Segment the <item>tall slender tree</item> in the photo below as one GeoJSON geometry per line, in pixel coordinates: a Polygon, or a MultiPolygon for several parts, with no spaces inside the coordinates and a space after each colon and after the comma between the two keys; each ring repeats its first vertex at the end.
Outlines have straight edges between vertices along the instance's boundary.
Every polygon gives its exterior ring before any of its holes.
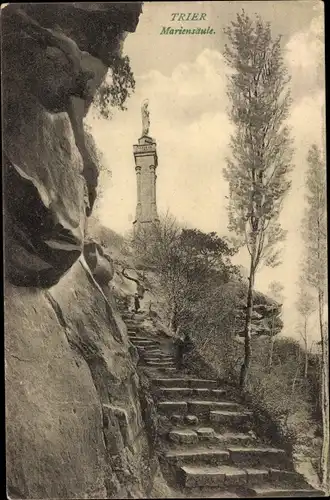
{"type": "MultiPolygon", "coordinates": [[[[283,284],[278,281],[273,281],[269,284],[268,289],[268,293],[271,297],[282,305],[284,300],[283,292],[284,288],[283,284]]],[[[274,335],[274,321],[273,319],[272,326],[272,331],[269,339],[270,341],[270,345],[268,365],[269,371],[270,373],[272,366],[273,362],[273,358],[274,344],[276,337],[276,335],[274,335]]]]}
{"type": "Polygon", "coordinates": [[[324,156],[318,147],[314,144],[310,147],[307,158],[306,195],[307,206],[302,224],[302,234],[305,242],[306,256],[304,268],[304,275],[307,282],[317,293],[319,327],[321,339],[321,404],[323,428],[323,441],[320,465],[320,470],[322,485],[326,488],[328,473],[329,445],[329,370],[328,347],[328,335],[325,323],[324,307],[327,300],[327,229],[326,206],[326,173],[324,156]]]}
{"type": "Polygon", "coordinates": [[[316,310],[316,304],[314,295],[312,294],[303,275],[299,282],[299,288],[300,288],[296,305],[297,310],[300,316],[299,318],[298,329],[301,338],[304,344],[304,377],[306,380],[308,373],[308,364],[309,352],[311,347],[309,344],[309,329],[308,327],[311,316],[316,310]]]}
{"type": "Polygon", "coordinates": [[[228,78],[228,95],[230,102],[230,118],[235,127],[235,131],[231,139],[231,157],[227,159],[227,165],[223,173],[229,184],[229,229],[235,232],[241,239],[241,244],[247,247],[250,257],[249,282],[246,305],[245,331],[245,353],[240,375],[240,386],[245,387],[251,356],[251,323],[253,308],[253,294],[256,273],[261,264],[274,267],[280,263],[280,250],[277,245],[284,240],[285,234],[279,222],[279,216],[284,198],[290,187],[288,176],[291,166],[292,151],[289,130],[284,124],[287,117],[291,101],[288,85],[289,79],[283,60],[280,37],[273,39],[270,24],[265,22],[258,16],[253,20],[242,11],[225,31],[229,41],[225,48],[224,55],[230,70],[228,78]]]}

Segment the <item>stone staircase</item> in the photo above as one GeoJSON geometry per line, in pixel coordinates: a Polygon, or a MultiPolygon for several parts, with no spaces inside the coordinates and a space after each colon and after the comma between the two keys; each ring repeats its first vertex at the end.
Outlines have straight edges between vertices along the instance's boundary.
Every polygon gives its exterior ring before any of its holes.
{"type": "Polygon", "coordinates": [[[266,445],[255,435],[253,427],[253,414],[245,407],[231,399],[229,388],[219,387],[216,380],[199,379],[177,370],[170,340],[165,341],[142,333],[141,320],[124,316],[130,341],[137,349],[139,356],[139,363],[150,378],[153,398],[157,407],[160,425],[160,444],[159,457],[164,476],[172,489],[176,492],[178,497],[195,498],[307,497],[324,496],[323,492],[313,489],[302,476],[295,472],[286,452],[266,445]]]}

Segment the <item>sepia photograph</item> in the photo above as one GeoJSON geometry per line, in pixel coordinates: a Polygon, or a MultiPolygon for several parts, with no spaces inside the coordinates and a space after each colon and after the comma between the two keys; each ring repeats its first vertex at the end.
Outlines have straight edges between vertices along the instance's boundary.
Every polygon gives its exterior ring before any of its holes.
{"type": "Polygon", "coordinates": [[[4,294],[5,494],[9,500],[208,498],[256,498],[327,497],[329,493],[329,378],[324,3],[320,0],[191,1],[2,3],[1,8],[1,59],[4,294]]]}

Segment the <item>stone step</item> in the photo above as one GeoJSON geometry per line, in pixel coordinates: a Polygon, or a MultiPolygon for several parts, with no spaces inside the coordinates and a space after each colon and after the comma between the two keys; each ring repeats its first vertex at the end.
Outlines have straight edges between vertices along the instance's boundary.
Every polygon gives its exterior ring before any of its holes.
{"type": "Polygon", "coordinates": [[[246,470],[227,465],[209,466],[183,465],[178,472],[178,478],[182,486],[188,488],[205,487],[222,488],[235,486],[246,487],[249,482],[259,483],[264,481],[268,476],[268,471],[265,469],[252,469],[246,470]]]}
{"type": "Polygon", "coordinates": [[[258,467],[262,466],[268,468],[288,469],[290,466],[287,456],[284,450],[275,448],[257,447],[252,447],[232,446],[226,449],[229,451],[231,462],[240,467],[258,467]]]}
{"type": "MultiPolygon", "coordinates": [[[[215,433],[214,429],[210,428],[204,427],[191,426],[190,428],[185,427],[183,428],[175,428],[170,431],[167,436],[169,441],[177,445],[181,445],[183,444],[188,448],[192,446],[197,444],[202,445],[206,442],[208,445],[212,444],[216,446],[217,442],[215,438],[215,433]]],[[[185,420],[181,417],[179,424],[183,425],[185,420]]]]}
{"type": "Polygon", "coordinates": [[[220,411],[222,410],[227,411],[242,411],[242,406],[234,402],[216,401],[209,400],[205,401],[201,401],[195,400],[197,401],[188,401],[188,408],[190,412],[197,415],[202,414],[207,414],[211,411],[217,410],[220,411]]]}
{"type": "Polygon", "coordinates": [[[305,478],[301,474],[291,470],[292,471],[271,468],[269,471],[269,482],[273,484],[280,484],[282,487],[287,486],[294,487],[299,489],[310,488],[310,486],[307,482],[305,478]]]}
{"type": "Polygon", "coordinates": [[[141,346],[159,346],[159,342],[155,340],[147,339],[138,339],[133,337],[131,340],[134,344],[141,346]]]}
{"type": "Polygon", "coordinates": [[[165,402],[160,402],[157,404],[157,408],[160,413],[170,416],[174,413],[179,413],[177,414],[183,415],[187,414],[187,408],[188,410],[187,402],[183,401],[163,401],[165,402]]]}
{"type": "Polygon", "coordinates": [[[152,340],[153,339],[149,339],[144,337],[134,336],[136,335],[132,336],[128,335],[130,339],[131,340],[139,342],[140,341],[148,340],[152,340]]]}
{"type": "Polygon", "coordinates": [[[160,367],[175,367],[175,363],[172,361],[162,361],[164,360],[156,361],[151,361],[145,360],[147,365],[149,366],[160,367]]]}
{"type": "Polygon", "coordinates": [[[220,429],[234,429],[235,431],[239,431],[244,432],[250,429],[253,413],[246,411],[237,411],[215,410],[211,410],[209,416],[209,420],[212,426],[218,431],[220,429]]]}
{"type": "Polygon", "coordinates": [[[215,440],[216,435],[214,429],[211,427],[199,427],[196,431],[197,434],[200,441],[203,441],[214,442],[215,440]]]}
{"type": "Polygon", "coordinates": [[[146,351],[146,356],[148,356],[148,358],[152,358],[151,361],[162,361],[167,360],[174,361],[174,360],[173,356],[168,355],[161,352],[154,354],[156,353],[151,352],[150,354],[149,350],[147,353],[146,351]]]}
{"type": "Polygon", "coordinates": [[[143,351],[141,352],[151,352],[150,349],[155,348],[159,348],[157,344],[152,342],[152,341],[149,342],[145,341],[144,343],[140,343],[143,341],[137,342],[132,342],[131,340],[132,344],[138,349],[143,351]]]}
{"type": "Polygon", "coordinates": [[[215,441],[224,446],[232,445],[247,445],[252,444],[256,441],[256,437],[253,435],[248,434],[250,433],[235,433],[226,432],[222,433],[216,433],[215,436],[215,441]]]}
{"type": "Polygon", "coordinates": [[[223,397],[226,395],[226,391],[222,389],[218,390],[214,390],[206,388],[200,388],[178,387],[172,387],[168,388],[162,387],[163,388],[158,388],[155,394],[157,399],[183,399],[192,400],[196,398],[200,400],[204,397],[208,399],[215,400],[219,397],[223,397]]]}
{"type": "Polygon", "coordinates": [[[169,419],[172,425],[177,429],[174,430],[179,430],[186,429],[188,425],[189,429],[191,429],[195,431],[199,426],[199,420],[197,416],[184,413],[180,414],[181,413],[175,413],[171,414],[166,414],[169,419]]]}
{"type": "MultiPolygon", "coordinates": [[[[221,499],[228,498],[232,499],[241,498],[241,496],[235,493],[232,488],[225,490],[209,488],[202,487],[204,488],[200,488],[185,490],[185,493],[189,495],[184,498],[197,498],[199,499],[204,498],[208,499],[212,498],[221,499]]],[[[176,498],[180,498],[177,494],[176,498]]]]}
{"type": "Polygon", "coordinates": [[[162,354],[162,352],[159,347],[160,346],[154,345],[156,346],[150,346],[146,345],[148,346],[140,346],[139,349],[140,350],[146,354],[151,355],[157,355],[162,354]]]}
{"type": "Polygon", "coordinates": [[[165,454],[165,459],[168,461],[173,463],[177,466],[181,466],[195,463],[209,465],[216,465],[220,464],[227,463],[229,459],[229,454],[226,450],[220,449],[211,449],[200,447],[194,447],[196,448],[184,449],[177,449],[169,451],[165,454]]]}
{"type": "Polygon", "coordinates": [[[145,358],[159,358],[161,362],[162,361],[165,359],[167,359],[168,358],[164,356],[162,352],[151,349],[150,350],[147,346],[146,348],[140,349],[141,353],[143,354],[145,358]]]}
{"type": "MultiPolygon", "coordinates": [[[[199,425],[197,426],[184,427],[184,416],[180,416],[178,415],[175,423],[171,420],[176,426],[167,434],[168,440],[178,445],[183,444],[187,446],[195,445],[197,442],[201,445],[206,444],[209,446],[214,445],[226,449],[230,446],[239,445],[250,446],[254,444],[256,439],[248,434],[233,433],[217,434],[213,428],[199,425]]],[[[284,472],[279,470],[279,473],[284,472]]]]}
{"type": "Polygon", "coordinates": [[[305,497],[320,497],[325,496],[324,492],[320,490],[315,490],[310,488],[303,489],[276,487],[270,484],[271,485],[264,485],[260,486],[252,487],[246,490],[248,497],[267,498],[281,498],[296,497],[300,498],[305,497]]]}
{"type": "Polygon", "coordinates": [[[162,353],[156,354],[152,352],[146,352],[146,357],[151,358],[156,358],[154,359],[150,359],[150,361],[161,362],[167,361],[167,362],[171,361],[173,364],[175,360],[174,361],[173,357],[163,354],[162,353]]]}
{"type": "MultiPolygon", "coordinates": [[[[198,416],[199,420],[205,422],[210,420],[209,416],[211,412],[215,411],[216,407],[218,412],[235,413],[233,414],[237,415],[238,411],[232,411],[230,412],[222,409],[227,408],[234,410],[238,406],[234,403],[221,402],[213,401],[193,401],[179,400],[187,404],[186,405],[187,410],[190,414],[198,416]]],[[[170,408],[172,403],[174,403],[173,408],[175,408],[176,400],[172,400],[166,401],[160,401],[159,404],[166,403],[168,408],[170,408]]],[[[242,411],[241,414],[245,415],[242,411]]]]}
{"type": "Polygon", "coordinates": [[[158,387],[171,388],[177,387],[182,388],[200,388],[217,389],[217,381],[213,380],[201,379],[193,379],[188,377],[186,378],[175,378],[171,379],[161,378],[156,378],[152,380],[153,385],[158,387]]]}
{"type": "Polygon", "coordinates": [[[150,347],[151,348],[155,348],[159,349],[159,346],[155,343],[152,341],[135,341],[132,339],[130,339],[130,342],[134,344],[133,345],[139,349],[143,349],[149,352],[150,347]]]}
{"type": "Polygon", "coordinates": [[[157,356],[160,355],[158,356],[165,357],[163,356],[167,357],[171,357],[173,359],[175,358],[169,353],[163,350],[162,349],[159,345],[157,347],[159,351],[159,355],[158,353],[157,356]]]}
{"type": "Polygon", "coordinates": [[[182,429],[176,430],[174,429],[168,433],[168,439],[172,442],[178,444],[183,444],[188,445],[197,444],[199,439],[197,432],[194,431],[189,429],[182,429]]]}
{"type": "Polygon", "coordinates": [[[169,362],[173,364],[171,365],[175,365],[175,363],[172,358],[168,357],[163,357],[151,355],[146,353],[144,359],[148,362],[169,362]]]}

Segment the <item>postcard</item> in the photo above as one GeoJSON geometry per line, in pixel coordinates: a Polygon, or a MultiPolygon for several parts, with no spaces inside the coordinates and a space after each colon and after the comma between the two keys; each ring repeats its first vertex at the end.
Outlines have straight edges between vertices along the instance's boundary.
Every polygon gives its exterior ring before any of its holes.
{"type": "Polygon", "coordinates": [[[324,3],[314,0],[225,1],[7,3],[1,7],[3,144],[6,458],[6,496],[11,499],[64,499],[313,497],[329,495],[329,395],[325,106],[324,3]]]}

